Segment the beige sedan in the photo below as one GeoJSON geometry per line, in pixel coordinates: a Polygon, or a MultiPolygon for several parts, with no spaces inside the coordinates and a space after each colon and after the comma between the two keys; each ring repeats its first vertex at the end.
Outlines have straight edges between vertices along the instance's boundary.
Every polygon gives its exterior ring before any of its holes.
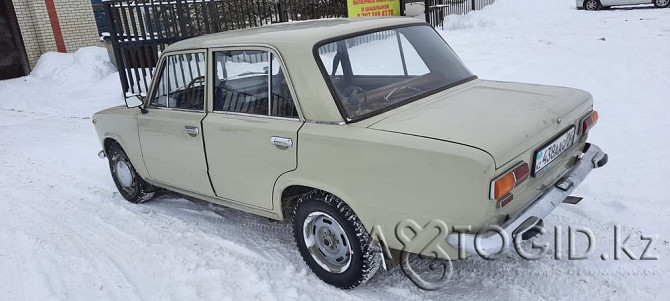
{"type": "Polygon", "coordinates": [[[115,184],[123,197],[136,204],[149,200],[157,189],[164,189],[293,224],[297,247],[312,271],[325,282],[341,288],[354,288],[369,279],[380,265],[388,269],[398,262],[398,253],[429,253],[444,259],[457,259],[471,254],[499,252],[504,246],[499,237],[502,230],[513,239],[527,239],[536,234],[543,218],[566,199],[573,204],[577,199],[568,196],[592,170],[605,164],[608,156],[595,145],[586,143],[587,135],[597,120],[590,93],[570,88],[482,80],[470,72],[439,34],[425,22],[410,18],[376,18],[368,19],[333,19],[288,23],[202,36],[173,44],[163,52],[148,96],[127,98],[125,107],[115,107],[94,114],[93,120],[115,184]],[[444,228],[438,235],[423,235],[422,226],[444,228]]]}

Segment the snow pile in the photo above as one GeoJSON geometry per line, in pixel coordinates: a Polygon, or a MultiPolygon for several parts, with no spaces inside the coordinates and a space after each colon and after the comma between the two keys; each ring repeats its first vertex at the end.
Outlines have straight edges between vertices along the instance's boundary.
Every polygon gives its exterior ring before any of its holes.
{"type": "Polygon", "coordinates": [[[106,49],[98,47],[86,47],[80,49],[73,54],[67,53],[50,52],[41,56],[30,76],[47,82],[70,85],[86,85],[100,80],[116,72],[115,68],[110,62],[106,49]]]}
{"type": "Polygon", "coordinates": [[[42,55],[30,75],[20,78],[0,82],[0,109],[24,111],[41,114],[70,117],[89,117],[97,111],[112,106],[124,104],[119,78],[114,66],[110,63],[106,49],[99,47],[85,47],[74,53],[64,53],[50,52],[42,55]]]}
{"type": "Polygon", "coordinates": [[[488,15],[487,13],[480,11],[474,11],[464,15],[450,15],[445,18],[444,23],[444,30],[455,30],[471,28],[476,27],[487,27],[496,25],[496,20],[488,15]]]}

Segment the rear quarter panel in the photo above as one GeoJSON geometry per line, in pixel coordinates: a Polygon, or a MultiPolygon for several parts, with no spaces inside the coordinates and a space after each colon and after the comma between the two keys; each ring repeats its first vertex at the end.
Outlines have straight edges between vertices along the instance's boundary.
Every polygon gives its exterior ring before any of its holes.
{"type": "MultiPolygon", "coordinates": [[[[317,188],[333,193],[349,204],[370,232],[374,226],[380,226],[389,248],[403,249],[403,245],[395,236],[396,226],[403,220],[410,219],[422,226],[435,219],[445,222],[448,226],[459,225],[473,225],[475,229],[485,224],[494,209],[494,203],[488,199],[488,186],[494,171],[494,163],[490,155],[473,148],[452,143],[348,125],[334,125],[306,123],[299,132],[298,167],[295,171],[285,174],[279,179],[275,188],[275,200],[279,200],[284,187],[291,185],[303,185],[317,188]]],[[[454,253],[443,241],[441,245],[453,259],[454,253]]],[[[416,253],[422,250],[409,250],[416,253]]],[[[427,243],[417,245],[425,247],[427,243]]],[[[276,203],[274,208],[281,208],[276,203]]]]}

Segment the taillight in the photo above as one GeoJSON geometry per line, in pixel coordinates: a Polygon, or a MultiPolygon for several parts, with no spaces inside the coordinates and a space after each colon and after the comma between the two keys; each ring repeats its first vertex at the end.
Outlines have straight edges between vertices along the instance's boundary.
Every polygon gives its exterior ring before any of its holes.
{"type": "Polygon", "coordinates": [[[592,111],[592,112],[582,119],[580,123],[580,134],[583,135],[587,133],[596,124],[598,120],[598,115],[597,111],[592,111]]]}
{"type": "Polygon", "coordinates": [[[513,189],[528,178],[530,174],[530,170],[528,165],[526,162],[522,162],[517,165],[509,172],[499,177],[495,180],[491,182],[490,195],[490,199],[494,200],[498,200],[503,197],[510,193],[513,189]]]}

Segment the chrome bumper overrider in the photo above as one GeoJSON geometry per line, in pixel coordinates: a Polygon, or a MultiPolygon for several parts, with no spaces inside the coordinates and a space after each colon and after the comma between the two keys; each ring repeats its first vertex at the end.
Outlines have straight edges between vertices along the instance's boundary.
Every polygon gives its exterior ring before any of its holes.
{"type": "Polygon", "coordinates": [[[560,204],[569,197],[569,195],[586,177],[592,170],[604,166],[608,160],[608,155],[595,145],[587,143],[582,154],[570,171],[533,203],[516,216],[511,218],[498,228],[487,232],[477,234],[459,233],[453,233],[448,235],[446,240],[448,244],[457,249],[460,253],[465,252],[471,254],[492,254],[499,253],[512,243],[514,238],[531,230],[536,225],[541,224],[541,219],[547,216],[560,204]]]}
{"type": "Polygon", "coordinates": [[[102,151],[99,151],[98,156],[101,160],[102,159],[106,158],[106,154],[105,154],[104,150],[100,150],[102,151]]]}

